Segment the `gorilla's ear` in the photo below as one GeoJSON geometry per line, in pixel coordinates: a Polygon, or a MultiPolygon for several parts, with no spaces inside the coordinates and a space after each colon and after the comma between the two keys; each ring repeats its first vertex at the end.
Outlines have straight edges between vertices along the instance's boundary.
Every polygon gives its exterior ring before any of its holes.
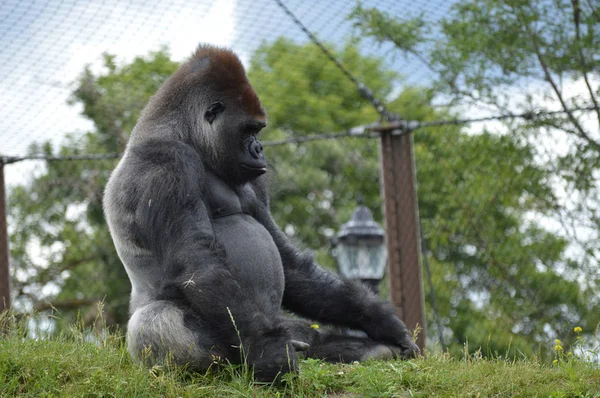
{"type": "Polygon", "coordinates": [[[224,110],[224,106],[221,102],[218,102],[211,104],[206,111],[204,115],[205,120],[207,120],[211,125],[214,120],[215,120],[216,116],[224,110]]]}

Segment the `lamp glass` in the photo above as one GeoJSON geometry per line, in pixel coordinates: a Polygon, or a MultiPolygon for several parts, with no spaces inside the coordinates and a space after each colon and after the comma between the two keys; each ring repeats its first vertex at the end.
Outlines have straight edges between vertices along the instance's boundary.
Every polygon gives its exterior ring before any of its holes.
{"type": "Polygon", "coordinates": [[[351,279],[382,279],[384,275],[387,257],[387,252],[383,240],[379,237],[362,237],[359,239],[346,239],[340,242],[336,248],[335,253],[340,269],[340,273],[345,277],[351,279]]]}

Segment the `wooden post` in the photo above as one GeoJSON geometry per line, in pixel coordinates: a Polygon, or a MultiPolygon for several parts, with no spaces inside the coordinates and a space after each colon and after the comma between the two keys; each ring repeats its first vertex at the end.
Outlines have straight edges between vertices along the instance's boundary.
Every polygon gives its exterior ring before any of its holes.
{"type": "Polygon", "coordinates": [[[6,198],[4,176],[4,161],[0,156],[0,314],[11,307],[10,296],[9,265],[8,238],[6,214],[6,198]]]}
{"type": "Polygon", "coordinates": [[[416,188],[416,173],[413,149],[413,136],[411,132],[403,132],[399,130],[390,130],[384,127],[376,130],[381,130],[380,146],[381,170],[385,208],[386,239],[388,254],[388,273],[392,303],[396,308],[400,317],[411,330],[418,326],[422,328],[417,340],[417,345],[423,350],[425,343],[425,332],[424,299],[422,276],[420,262],[420,247],[418,215],[418,206],[416,188]]]}

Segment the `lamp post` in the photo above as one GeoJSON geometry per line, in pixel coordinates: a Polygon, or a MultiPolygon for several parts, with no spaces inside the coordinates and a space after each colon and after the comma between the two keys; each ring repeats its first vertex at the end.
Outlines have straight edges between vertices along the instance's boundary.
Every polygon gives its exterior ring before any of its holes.
{"type": "Polygon", "coordinates": [[[378,286],[385,273],[387,255],[384,232],[380,225],[374,221],[370,210],[366,207],[359,203],[348,222],[342,225],[340,230],[336,237],[334,253],[338,264],[340,274],[349,279],[357,279],[368,285],[374,292],[378,293],[378,286]]]}

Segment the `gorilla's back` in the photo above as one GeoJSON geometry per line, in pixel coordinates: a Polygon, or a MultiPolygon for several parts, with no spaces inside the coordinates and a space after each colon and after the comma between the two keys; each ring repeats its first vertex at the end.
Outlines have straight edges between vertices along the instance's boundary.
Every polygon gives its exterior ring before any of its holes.
{"type": "Polygon", "coordinates": [[[103,205],[108,226],[119,257],[123,264],[130,280],[132,287],[130,309],[131,314],[136,309],[154,300],[159,291],[162,274],[154,254],[148,249],[141,247],[137,241],[138,237],[134,236],[132,227],[135,223],[135,212],[128,208],[128,204],[134,199],[128,187],[131,187],[131,174],[123,172],[129,161],[127,151],[109,178],[105,191],[103,205]]]}

